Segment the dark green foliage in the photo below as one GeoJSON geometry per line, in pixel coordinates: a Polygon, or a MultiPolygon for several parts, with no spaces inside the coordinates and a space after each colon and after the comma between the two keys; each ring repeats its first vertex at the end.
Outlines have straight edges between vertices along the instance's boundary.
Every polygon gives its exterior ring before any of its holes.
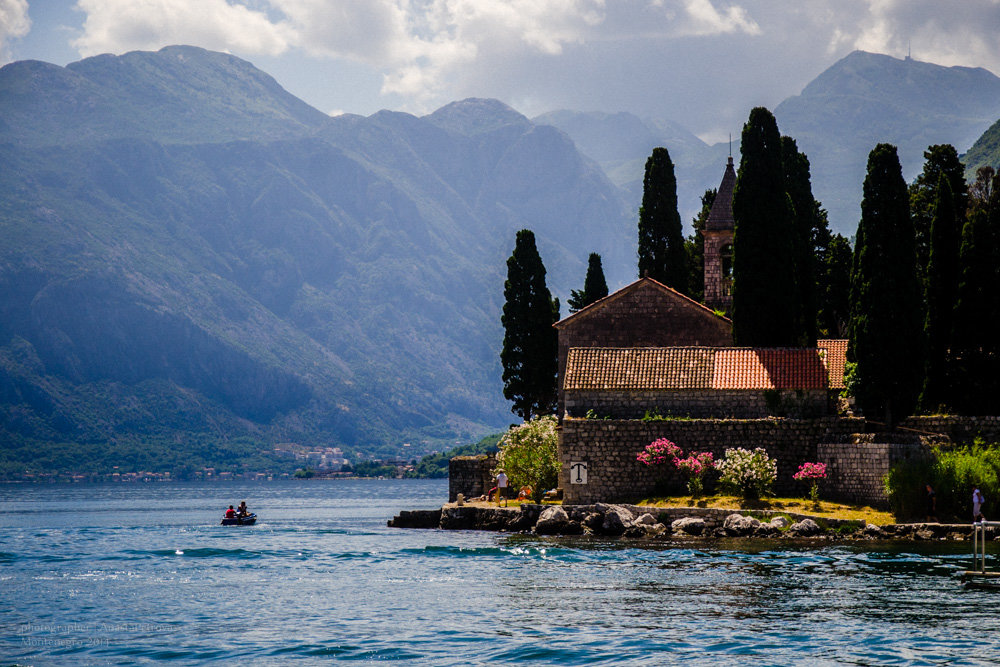
{"type": "Polygon", "coordinates": [[[947,144],[930,146],[923,154],[925,161],[922,172],[915,180],[909,189],[911,213],[914,229],[918,276],[926,290],[926,283],[931,244],[931,227],[938,204],[940,185],[942,176],[948,181],[952,195],[951,207],[960,232],[965,219],[968,202],[967,186],[964,174],[964,165],[960,162],[954,146],[947,144]]]}
{"type": "Polygon", "coordinates": [[[470,456],[498,452],[498,444],[504,433],[497,433],[483,438],[478,442],[453,448],[441,453],[434,454],[423,457],[417,464],[413,475],[407,475],[418,478],[444,478],[449,476],[449,463],[452,458],[459,456],[470,456]]]}
{"type": "Polygon", "coordinates": [[[927,344],[924,384],[920,400],[921,409],[934,410],[947,402],[949,393],[947,385],[947,359],[952,337],[952,323],[954,306],[957,295],[960,227],[956,216],[955,203],[950,182],[946,174],[942,173],[939,177],[936,206],[930,228],[929,256],[926,274],[926,309],[925,332],[927,344]]]}
{"type": "Polygon", "coordinates": [[[990,519],[995,516],[1000,503],[1000,449],[997,444],[986,445],[980,440],[971,445],[949,450],[935,450],[932,457],[925,459],[914,459],[895,464],[890,470],[884,483],[893,513],[900,519],[926,520],[926,485],[930,484],[936,494],[937,520],[944,522],[966,522],[972,519],[972,491],[978,486],[985,499],[984,512],[990,519]]]}
{"type": "Polygon", "coordinates": [[[799,346],[815,347],[817,310],[816,295],[817,256],[814,241],[818,226],[827,222],[819,217],[819,206],[813,196],[810,179],[810,167],[808,158],[798,150],[795,140],[784,135],[781,141],[785,187],[792,204],[792,256],[795,278],[787,296],[793,302],[796,332],[799,346]]]}
{"type": "Polygon", "coordinates": [[[370,478],[383,477],[395,477],[397,473],[397,467],[394,465],[385,464],[378,461],[360,460],[348,466],[345,466],[342,472],[351,473],[358,477],[370,478]]]}
{"type": "Polygon", "coordinates": [[[967,220],[963,228],[960,251],[960,275],[954,314],[952,344],[952,405],[962,414],[991,415],[1000,413],[1000,377],[1000,338],[997,333],[1000,322],[1000,252],[1000,177],[989,167],[982,167],[971,190],[972,199],[967,220]]]}
{"type": "Polygon", "coordinates": [[[502,322],[505,332],[501,357],[505,398],[513,402],[512,411],[527,421],[532,417],[552,413],[556,405],[557,333],[552,325],[558,320],[558,302],[554,301],[545,283],[546,271],[537,250],[533,232],[525,229],[517,232],[515,248],[507,263],[507,278],[504,288],[505,303],[503,309],[502,322]]]}
{"type": "Polygon", "coordinates": [[[676,181],[673,164],[666,148],[656,147],[646,161],[642,202],[639,212],[638,233],[638,263],[639,277],[650,277],[683,293],[687,290],[687,266],[681,222],[677,206],[676,181]]]}
{"type": "Polygon", "coordinates": [[[921,385],[923,341],[923,316],[915,266],[913,228],[910,220],[908,198],[895,146],[880,143],[870,153],[863,190],[862,215],[857,235],[852,274],[848,358],[856,363],[854,392],[859,405],[868,419],[882,420],[891,425],[911,414],[921,385]]]}
{"type": "Polygon", "coordinates": [[[817,323],[819,334],[828,338],[843,338],[847,336],[848,321],[850,316],[850,291],[853,250],[848,239],[842,235],[836,234],[830,237],[821,256],[820,274],[817,281],[817,291],[819,295],[819,307],[817,315],[817,323]]]}
{"type": "Polygon", "coordinates": [[[578,311],[608,295],[608,287],[604,274],[600,255],[596,253],[591,253],[588,262],[588,268],[585,279],[583,290],[572,290],[571,295],[567,302],[571,313],[578,311]]]}
{"type": "Polygon", "coordinates": [[[733,213],[735,222],[734,245],[733,330],[735,343],[740,346],[759,347],[793,346],[797,344],[794,294],[795,276],[793,258],[793,227],[791,207],[785,189],[780,136],[774,117],[767,109],[759,107],[752,110],[743,130],[741,142],[741,158],[733,198],[733,213]]]}
{"type": "Polygon", "coordinates": [[[685,240],[685,245],[689,270],[688,287],[688,295],[696,301],[702,301],[704,297],[704,238],[703,231],[717,194],[717,189],[710,189],[705,191],[701,198],[702,208],[692,222],[693,233],[685,240]]]}

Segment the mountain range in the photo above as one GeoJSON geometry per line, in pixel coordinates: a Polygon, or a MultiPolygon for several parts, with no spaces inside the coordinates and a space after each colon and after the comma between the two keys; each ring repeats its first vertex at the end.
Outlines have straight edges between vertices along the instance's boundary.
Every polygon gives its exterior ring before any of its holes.
{"type": "MultiPolygon", "coordinates": [[[[798,95],[784,100],[773,110],[782,133],[796,139],[800,150],[810,157],[813,193],[828,211],[833,230],[851,236],[860,217],[860,201],[868,154],[878,142],[897,144],[905,178],[912,179],[923,170],[923,152],[932,144],[952,144],[962,154],[1000,117],[1000,79],[985,69],[944,66],[855,50],[823,72],[798,95]]],[[[699,198],[706,188],[717,187],[730,149],[738,163],[740,127],[732,128],[733,144],[706,145],[685,130],[660,121],[639,118],[628,114],[599,114],[563,111],[542,116],[534,120],[553,124],[569,134],[584,153],[599,162],[615,183],[626,190],[633,201],[641,197],[644,162],[655,146],[667,146],[675,163],[682,220],[688,223],[701,207],[699,198]],[[618,153],[609,151],[608,146],[619,147],[618,153]]]]}
{"type": "Polygon", "coordinates": [[[36,62],[17,62],[0,69],[0,287],[0,434],[8,471],[30,459],[82,470],[93,464],[76,456],[111,463],[116,448],[141,451],[133,465],[164,465],[184,457],[212,461],[233,441],[351,447],[351,451],[396,453],[406,439],[430,447],[493,432],[513,420],[500,392],[500,308],[505,268],[517,228],[533,228],[557,294],[582,281],[589,251],[608,257],[609,279],[623,281],[631,263],[629,211],[619,191],[593,162],[581,156],[564,132],[531,121],[496,100],[465,100],[423,117],[391,112],[330,118],[283,91],[272,78],[235,57],[190,47],[169,47],[158,52],[94,57],[63,68],[36,62]]]}
{"type": "MultiPolygon", "coordinates": [[[[589,252],[600,252],[612,290],[635,278],[635,224],[644,160],[654,145],[668,145],[677,165],[680,202],[689,220],[701,191],[719,185],[728,145],[708,146],[678,125],[621,114],[557,112],[530,120],[497,100],[467,99],[422,116],[395,112],[329,117],[286,92],[271,77],[237,57],[179,45],[159,51],[92,57],[64,67],[33,61],[16,62],[0,71],[0,476],[46,467],[71,470],[152,469],[196,465],[252,466],[276,443],[342,447],[360,455],[416,453],[480,437],[514,420],[501,394],[499,355],[504,264],[519,228],[534,230],[554,294],[563,298],[582,285],[589,252]]],[[[856,54],[849,56],[776,110],[783,131],[797,137],[812,161],[814,190],[833,213],[861,187],[843,176],[863,165],[872,135],[848,128],[896,103],[884,133],[908,131],[904,163],[931,143],[968,141],[1000,115],[1000,86],[990,73],[856,54]],[[880,79],[905,77],[894,89],[880,79]]]]}

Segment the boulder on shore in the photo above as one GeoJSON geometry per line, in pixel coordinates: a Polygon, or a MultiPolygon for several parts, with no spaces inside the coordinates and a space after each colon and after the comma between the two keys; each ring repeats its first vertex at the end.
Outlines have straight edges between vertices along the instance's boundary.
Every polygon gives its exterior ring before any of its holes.
{"type": "Polygon", "coordinates": [[[761,525],[760,521],[752,517],[748,517],[738,514],[732,514],[727,516],[723,524],[723,528],[727,536],[747,536],[753,534],[761,525]]]}
{"type": "Polygon", "coordinates": [[[671,524],[671,528],[672,532],[690,535],[699,536],[704,532],[706,525],[704,519],[697,517],[687,517],[675,520],[671,524]]]}

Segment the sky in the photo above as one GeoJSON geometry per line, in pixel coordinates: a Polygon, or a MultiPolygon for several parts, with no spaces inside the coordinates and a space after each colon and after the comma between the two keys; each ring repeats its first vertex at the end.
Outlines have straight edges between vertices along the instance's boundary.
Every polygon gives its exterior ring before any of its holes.
{"type": "Polygon", "coordinates": [[[558,109],[611,112],[628,111],[647,118],[675,121],[709,142],[722,141],[731,133],[738,134],[752,106],[775,107],[841,58],[856,49],[918,59],[944,65],[980,66],[1000,74],[1000,0],[511,0],[0,0],[0,64],[32,58],[60,65],[98,54],[158,49],[170,44],[188,44],[235,54],[274,76],[284,88],[324,112],[370,114],[384,108],[424,115],[452,101],[472,97],[498,98],[530,117],[558,109]]]}

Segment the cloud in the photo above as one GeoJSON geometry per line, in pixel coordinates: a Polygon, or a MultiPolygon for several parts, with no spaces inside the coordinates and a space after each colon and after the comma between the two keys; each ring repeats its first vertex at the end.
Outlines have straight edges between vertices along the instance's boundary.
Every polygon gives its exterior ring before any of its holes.
{"type": "Polygon", "coordinates": [[[1000,0],[965,0],[951,4],[928,0],[867,0],[868,11],[859,22],[858,29],[853,43],[855,48],[898,56],[906,55],[912,48],[913,58],[943,65],[979,65],[1000,73],[1000,50],[997,45],[1000,31],[1000,0]]]}
{"type": "Polygon", "coordinates": [[[184,43],[249,55],[257,54],[276,55],[294,48],[314,57],[347,59],[376,67],[384,73],[383,93],[395,93],[417,101],[437,98],[461,69],[469,68],[480,73],[512,56],[554,58],[562,55],[566,46],[611,39],[631,40],[634,30],[657,30],[668,36],[701,36],[732,33],[759,34],[760,28],[743,7],[731,3],[723,8],[718,0],[615,0],[608,8],[605,0],[79,0],[76,7],[86,14],[82,34],[73,44],[82,55],[159,48],[167,44],[184,43]]]}
{"type": "Polygon", "coordinates": [[[221,51],[237,51],[242,53],[276,55],[286,51],[294,34],[284,22],[272,22],[266,13],[240,4],[231,4],[224,0],[80,0],[75,7],[86,14],[82,35],[71,43],[84,57],[106,52],[121,53],[132,50],[154,50],[170,44],[190,44],[221,51]]]}
{"type": "Polygon", "coordinates": [[[31,23],[28,13],[28,5],[27,0],[0,0],[0,64],[8,63],[10,58],[7,45],[11,39],[15,39],[25,36],[30,31],[31,23]]]}

